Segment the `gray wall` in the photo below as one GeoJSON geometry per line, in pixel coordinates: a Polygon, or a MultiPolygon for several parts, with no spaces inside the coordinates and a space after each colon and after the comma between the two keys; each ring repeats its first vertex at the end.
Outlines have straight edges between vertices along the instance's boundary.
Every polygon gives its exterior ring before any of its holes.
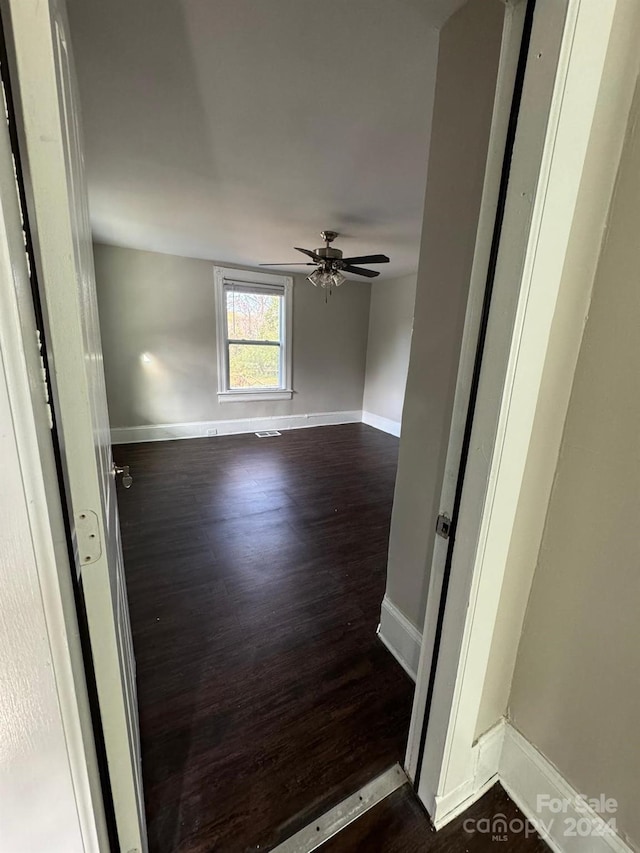
{"type": "Polygon", "coordinates": [[[413,274],[395,279],[372,283],[363,411],[399,423],[401,420],[408,369],[415,302],[417,275],[413,274]]]}
{"type": "Polygon", "coordinates": [[[213,262],[96,244],[94,250],[108,400],[112,427],[193,422],[278,415],[360,410],[363,396],[371,285],[360,281],[346,283],[325,303],[324,294],[300,276],[295,279],[293,302],[293,400],[285,401],[218,404],[217,397],[217,361],[213,262]],[[142,364],[139,356],[146,351],[153,356],[153,364],[142,364]]]}
{"type": "Polygon", "coordinates": [[[618,801],[617,821],[619,830],[640,845],[640,814],[637,803],[640,757],[638,730],[640,715],[640,654],[638,642],[638,614],[640,603],[640,538],[636,527],[640,512],[640,312],[638,224],[640,220],[640,101],[636,95],[606,238],[595,281],[589,314],[578,361],[549,509],[516,662],[509,712],[517,728],[550,759],[568,781],[586,797],[604,793],[618,801]]]}
{"type": "Polygon", "coordinates": [[[472,0],[451,18],[441,30],[422,239],[410,360],[404,406],[398,472],[390,536],[387,596],[420,629],[424,618],[435,523],[444,469],[459,356],[484,177],[505,6],[498,0],[472,0]]]}

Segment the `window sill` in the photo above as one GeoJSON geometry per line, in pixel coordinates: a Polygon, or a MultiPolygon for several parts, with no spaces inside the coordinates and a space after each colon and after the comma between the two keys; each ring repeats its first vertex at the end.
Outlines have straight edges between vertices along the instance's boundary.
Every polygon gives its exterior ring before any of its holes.
{"type": "Polygon", "coordinates": [[[277,389],[276,390],[246,391],[230,391],[218,392],[218,402],[222,403],[268,401],[291,400],[293,395],[293,390],[277,389]]]}

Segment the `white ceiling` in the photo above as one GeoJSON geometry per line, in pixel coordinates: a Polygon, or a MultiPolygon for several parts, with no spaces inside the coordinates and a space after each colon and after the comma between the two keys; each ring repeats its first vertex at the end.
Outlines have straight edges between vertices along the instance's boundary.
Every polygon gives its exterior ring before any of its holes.
{"type": "Polygon", "coordinates": [[[293,245],[316,248],[321,228],[337,229],[342,234],[336,245],[349,255],[384,252],[392,258],[383,275],[398,276],[417,269],[437,40],[434,28],[461,0],[109,0],[67,0],[81,95],[92,220],[97,241],[246,265],[297,260],[293,245]]]}

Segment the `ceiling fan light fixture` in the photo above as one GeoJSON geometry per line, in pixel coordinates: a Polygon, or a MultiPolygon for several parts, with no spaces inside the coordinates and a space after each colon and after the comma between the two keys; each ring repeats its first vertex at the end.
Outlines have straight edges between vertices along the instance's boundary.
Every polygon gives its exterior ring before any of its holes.
{"type": "MultiPolygon", "coordinates": [[[[374,254],[344,258],[342,250],[332,247],[331,243],[339,236],[337,231],[325,230],[320,233],[326,245],[315,250],[298,247],[294,247],[297,251],[310,258],[312,262],[305,261],[305,265],[318,267],[306,277],[314,286],[324,288],[329,294],[334,287],[338,287],[347,280],[342,269],[351,275],[362,276],[370,279],[379,276],[379,271],[365,268],[357,264],[376,264],[389,263],[389,257],[383,254],[374,254]]],[[[295,262],[287,262],[283,264],[260,264],[260,266],[282,266],[287,265],[300,266],[295,262]]]]}
{"type": "Polygon", "coordinates": [[[325,287],[326,285],[324,278],[324,271],[318,268],[317,267],[306,279],[311,282],[314,286],[318,286],[325,287]]]}
{"type": "Polygon", "coordinates": [[[306,279],[317,287],[328,288],[340,286],[346,279],[345,277],[340,271],[336,270],[318,268],[311,273],[306,279]]]}

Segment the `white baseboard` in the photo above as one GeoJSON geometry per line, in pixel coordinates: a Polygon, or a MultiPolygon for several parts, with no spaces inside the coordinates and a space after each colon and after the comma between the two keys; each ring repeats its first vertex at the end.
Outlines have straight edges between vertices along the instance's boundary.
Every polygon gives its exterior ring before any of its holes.
{"type": "Polygon", "coordinates": [[[472,765],[472,774],[470,779],[462,785],[441,797],[437,797],[433,809],[432,819],[436,830],[440,828],[462,813],[475,802],[498,781],[498,772],[500,759],[503,748],[505,722],[502,718],[497,724],[479,738],[473,747],[472,765]]]}
{"type": "Polygon", "coordinates": [[[280,431],[319,426],[362,422],[362,411],[343,411],[322,413],[291,415],[184,423],[163,424],[115,428],[111,430],[111,439],[113,444],[133,443],[204,437],[212,435],[231,435],[276,429],[280,431]]]}
{"type": "Polygon", "coordinates": [[[397,437],[400,437],[401,431],[401,423],[363,410],[362,415],[362,422],[373,427],[391,434],[397,437]]]}
{"type": "Polygon", "coordinates": [[[382,603],[380,624],[378,628],[378,635],[383,643],[414,681],[416,680],[422,640],[422,635],[418,630],[391,601],[386,595],[382,603]]]}
{"type": "Polygon", "coordinates": [[[604,826],[611,818],[615,827],[615,812],[599,814],[584,800],[584,796],[565,779],[553,764],[510,724],[504,726],[504,740],[499,766],[499,776],[501,783],[511,798],[526,816],[555,853],[631,853],[632,848],[616,833],[604,826]],[[554,812],[546,804],[553,799],[556,807],[562,802],[561,810],[554,812]]]}
{"type": "MultiPolygon", "coordinates": [[[[579,792],[564,778],[554,765],[509,722],[502,718],[491,730],[479,738],[473,748],[472,765],[472,776],[466,783],[436,800],[431,817],[437,830],[464,812],[498,781],[554,853],[632,853],[632,848],[614,831],[606,826],[606,822],[613,817],[615,826],[615,812],[598,814],[579,792]]],[[[487,830],[496,835],[503,834],[498,827],[502,815],[487,815],[489,822],[487,830]]],[[[506,832],[521,832],[521,827],[514,829],[507,825],[506,832]]]]}

